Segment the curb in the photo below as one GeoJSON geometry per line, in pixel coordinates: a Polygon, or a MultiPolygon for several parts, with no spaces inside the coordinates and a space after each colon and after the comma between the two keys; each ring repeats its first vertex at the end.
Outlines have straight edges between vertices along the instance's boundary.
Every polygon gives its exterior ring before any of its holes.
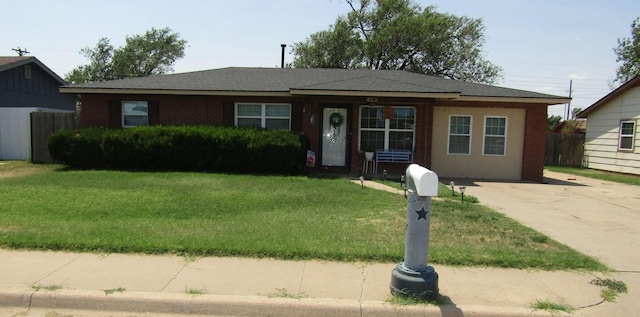
{"type": "MultiPolygon", "coordinates": [[[[89,310],[105,312],[131,312],[165,314],[199,315],[250,316],[306,316],[310,317],[331,316],[341,317],[362,316],[380,317],[385,316],[417,316],[428,317],[432,316],[463,317],[542,316],[550,316],[548,311],[534,311],[525,308],[445,305],[439,306],[396,306],[382,301],[363,301],[340,299],[324,299],[306,298],[302,299],[272,298],[261,296],[195,295],[164,293],[129,292],[107,295],[100,291],[57,290],[53,292],[41,291],[29,291],[10,289],[0,289],[0,307],[12,307],[28,309],[36,308],[45,309],[89,310]]],[[[569,316],[561,312],[555,316],[569,316]]]]}

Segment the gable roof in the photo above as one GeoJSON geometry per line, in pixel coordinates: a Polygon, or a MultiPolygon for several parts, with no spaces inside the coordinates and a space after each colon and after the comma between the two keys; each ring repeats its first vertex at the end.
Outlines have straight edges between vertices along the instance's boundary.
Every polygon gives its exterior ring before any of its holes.
{"type": "Polygon", "coordinates": [[[459,81],[403,71],[393,70],[330,69],[322,68],[251,68],[232,67],[185,73],[170,74],[64,86],[59,90],[64,93],[104,93],[121,94],[125,93],[146,94],[221,95],[288,96],[318,95],[349,96],[396,97],[437,98],[476,101],[515,101],[550,104],[568,103],[569,98],[494,86],[459,81]]]}
{"type": "Polygon", "coordinates": [[[28,64],[33,63],[37,65],[62,85],[66,85],[68,83],[36,58],[32,56],[0,56],[0,72],[15,68],[20,66],[28,64]]]}
{"type": "Polygon", "coordinates": [[[578,113],[576,117],[581,118],[588,118],[589,114],[598,109],[605,104],[629,90],[629,89],[640,86],[640,75],[635,77],[616,89],[599,100],[579,113],[578,113]]]}

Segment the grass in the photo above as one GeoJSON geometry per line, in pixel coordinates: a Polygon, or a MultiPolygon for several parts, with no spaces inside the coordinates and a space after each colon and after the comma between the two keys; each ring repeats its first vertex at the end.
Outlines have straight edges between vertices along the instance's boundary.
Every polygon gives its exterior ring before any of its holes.
{"type": "Polygon", "coordinates": [[[576,310],[576,309],[571,306],[564,304],[549,301],[545,300],[537,300],[529,307],[535,310],[541,310],[550,311],[551,313],[558,312],[565,312],[570,314],[576,310]]]}
{"type": "Polygon", "coordinates": [[[116,293],[123,293],[127,290],[125,288],[119,287],[117,288],[103,290],[106,296],[116,293]]]}
{"type": "Polygon", "coordinates": [[[285,288],[277,288],[275,292],[267,295],[268,297],[273,298],[279,298],[298,299],[308,298],[309,296],[306,292],[302,291],[298,293],[293,293],[289,291],[285,288]]]}
{"type": "MultiPolygon", "coordinates": [[[[362,187],[344,179],[328,179],[303,177],[232,175],[196,173],[152,173],[112,171],[63,171],[53,167],[15,177],[0,178],[0,246],[15,248],[124,253],[179,254],[187,256],[239,256],[356,261],[399,262],[403,259],[406,221],[406,201],[404,196],[362,187]]],[[[460,266],[486,266],[553,270],[576,269],[601,271],[607,269],[604,265],[480,204],[461,203],[458,195],[449,198],[443,184],[442,199],[433,200],[432,207],[429,258],[430,263],[460,266]]]]}
{"type": "Polygon", "coordinates": [[[636,175],[628,174],[615,173],[611,172],[589,169],[577,168],[569,167],[549,166],[545,166],[545,169],[552,171],[587,177],[597,179],[621,183],[632,185],[640,185],[640,176],[636,175]]]}
{"type": "Polygon", "coordinates": [[[39,284],[35,285],[35,284],[30,287],[35,291],[43,290],[47,291],[52,292],[54,292],[63,288],[62,287],[61,285],[41,285],[39,284]]]}
{"type": "Polygon", "coordinates": [[[430,306],[440,306],[448,304],[452,304],[451,300],[447,297],[443,296],[442,294],[438,294],[432,299],[427,300],[422,298],[412,296],[408,296],[400,294],[393,294],[385,301],[388,303],[399,306],[411,306],[415,305],[430,306]]]}
{"type": "Polygon", "coordinates": [[[185,294],[192,295],[202,295],[207,294],[207,291],[204,289],[198,289],[186,288],[185,290],[185,294]]]}

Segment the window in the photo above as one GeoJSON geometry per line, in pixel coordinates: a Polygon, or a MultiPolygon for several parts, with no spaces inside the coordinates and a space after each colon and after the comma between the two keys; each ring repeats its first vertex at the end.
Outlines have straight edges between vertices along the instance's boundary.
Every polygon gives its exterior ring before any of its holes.
{"type": "Polygon", "coordinates": [[[290,104],[277,104],[245,103],[238,103],[236,106],[236,125],[242,127],[260,127],[270,129],[281,129],[290,130],[290,118],[291,108],[290,104]]]}
{"type": "Polygon", "coordinates": [[[471,147],[470,145],[471,141],[471,116],[459,116],[453,115],[449,117],[449,131],[448,154],[456,154],[469,155],[471,147]]]}
{"type": "Polygon", "coordinates": [[[25,79],[31,79],[32,77],[32,72],[31,65],[24,65],[24,75],[25,79]]]}
{"type": "Polygon", "coordinates": [[[360,110],[360,151],[373,151],[377,149],[403,149],[413,151],[414,145],[415,121],[415,108],[411,107],[397,107],[367,106],[362,106],[360,110]],[[390,110],[387,120],[383,114],[383,109],[390,110]]]}
{"type": "Polygon", "coordinates": [[[148,101],[124,101],[122,104],[122,127],[129,127],[144,126],[148,125],[148,101]]]}
{"type": "Polygon", "coordinates": [[[485,117],[484,143],[483,155],[496,155],[501,156],[505,155],[507,117],[485,117]]]}
{"type": "Polygon", "coordinates": [[[634,144],[635,126],[635,121],[623,121],[620,123],[619,150],[624,150],[633,151],[634,144]]]}

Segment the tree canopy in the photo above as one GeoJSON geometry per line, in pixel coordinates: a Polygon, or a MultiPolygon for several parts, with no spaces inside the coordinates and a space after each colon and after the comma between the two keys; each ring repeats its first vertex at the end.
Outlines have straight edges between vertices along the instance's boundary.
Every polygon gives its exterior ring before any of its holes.
{"type": "Polygon", "coordinates": [[[329,29],[312,34],[303,42],[294,43],[293,48],[294,57],[293,66],[299,68],[354,68],[403,70],[465,81],[494,84],[501,78],[501,68],[486,60],[483,55],[482,47],[484,43],[484,27],[481,19],[474,19],[467,17],[437,12],[435,6],[428,6],[424,9],[408,0],[344,0],[351,6],[351,11],[345,16],[340,16],[329,29]]]}
{"type": "Polygon", "coordinates": [[[631,23],[631,38],[618,39],[618,46],[614,50],[617,56],[616,62],[622,63],[617,69],[614,81],[620,85],[623,84],[632,79],[636,76],[640,75],[640,17],[631,23]]]}
{"type": "Polygon", "coordinates": [[[172,67],[176,61],[184,56],[184,51],[187,41],[181,39],[178,33],[173,33],[170,28],[157,29],[153,28],[142,35],[126,36],[126,46],[114,49],[108,38],[101,38],[94,48],[87,47],[79,51],[89,60],[89,64],[77,67],[65,76],[67,81],[73,84],[102,81],[132,77],[142,77],[152,75],[162,74],[173,71],[172,67]]]}

